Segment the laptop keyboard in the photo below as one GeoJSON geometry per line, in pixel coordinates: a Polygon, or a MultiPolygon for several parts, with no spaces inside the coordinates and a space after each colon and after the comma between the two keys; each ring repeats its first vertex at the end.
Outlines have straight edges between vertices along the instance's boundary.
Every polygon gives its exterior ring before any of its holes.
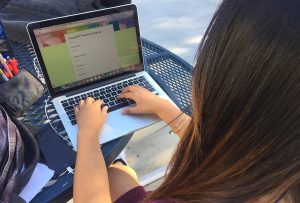
{"type": "Polygon", "coordinates": [[[118,83],[101,88],[92,90],[93,91],[83,93],[83,94],[61,101],[61,103],[70,120],[72,124],[73,125],[77,125],[74,113],[74,107],[77,106],[80,100],[84,100],[88,97],[93,97],[91,98],[103,100],[104,103],[109,107],[108,112],[110,112],[130,105],[136,103],[132,100],[128,99],[117,99],[117,97],[122,91],[125,87],[132,85],[137,85],[143,87],[147,89],[151,92],[155,92],[155,90],[150,84],[143,76],[139,76],[125,81],[122,81],[118,83]]]}

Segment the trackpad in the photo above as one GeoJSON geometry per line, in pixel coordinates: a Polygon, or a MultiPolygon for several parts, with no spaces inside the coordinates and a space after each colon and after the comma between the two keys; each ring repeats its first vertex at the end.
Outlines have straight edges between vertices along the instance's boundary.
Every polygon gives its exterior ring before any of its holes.
{"type": "Polygon", "coordinates": [[[108,116],[107,122],[104,127],[101,133],[101,138],[100,143],[102,144],[133,132],[151,125],[156,123],[160,121],[160,119],[154,115],[123,115],[122,113],[122,109],[120,109],[109,113],[108,116]]]}

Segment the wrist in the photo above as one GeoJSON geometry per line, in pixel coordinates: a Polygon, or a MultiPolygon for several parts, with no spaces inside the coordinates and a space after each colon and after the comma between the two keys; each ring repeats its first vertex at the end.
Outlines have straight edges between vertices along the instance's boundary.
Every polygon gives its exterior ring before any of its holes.
{"type": "Polygon", "coordinates": [[[179,116],[182,112],[175,106],[167,100],[162,99],[162,100],[159,104],[159,105],[156,109],[156,110],[155,114],[163,121],[167,123],[170,123],[179,116]]]}
{"type": "Polygon", "coordinates": [[[170,104],[167,100],[163,99],[160,99],[162,100],[156,103],[158,104],[155,108],[154,114],[158,116],[160,119],[162,115],[165,114],[166,110],[170,104]]]}
{"type": "Polygon", "coordinates": [[[99,130],[93,129],[79,129],[78,132],[78,142],[94,142],[95,140],[99,140],[99,130]]]}

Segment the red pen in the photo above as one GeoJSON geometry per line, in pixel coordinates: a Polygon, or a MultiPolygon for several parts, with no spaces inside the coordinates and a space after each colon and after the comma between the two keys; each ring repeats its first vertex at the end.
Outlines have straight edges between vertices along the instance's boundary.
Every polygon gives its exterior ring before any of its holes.
{"type": "Polygon", "coordinates": [[[12,59],[11,60],[10,58],[9,63],[12,68],[12,71],[13,75],[17,75],[19,71],[18,65],[18,61],[14,58],[12,59]]]}

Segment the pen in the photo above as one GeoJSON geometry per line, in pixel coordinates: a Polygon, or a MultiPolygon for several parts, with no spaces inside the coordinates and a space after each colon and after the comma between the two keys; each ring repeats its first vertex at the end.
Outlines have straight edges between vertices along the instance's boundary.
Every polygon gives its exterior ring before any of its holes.
{"type": "Polygon", "coordinates": [[[9,60],[9,64],[11,65],[12,69],[12,73],[15,75],[17,75],[19,71],[18,64],[17,60],[14,58],[10,59],[9,60]]]}
{"type": "Polygon", "coordinates": [[[3,65],[6,70],[6,71],[11,79],[12,77],[13,79],[13,75],[10,70],[7,64],[5,59],[3,57],[1,53],[0,54],[0,61],[2,65],[3,65]]]}
{"type": "Polygon", "coordinates": [[[1,69],[0,70],[0,74],[5,81],[8,81],[9,80],[1,69]]]}

